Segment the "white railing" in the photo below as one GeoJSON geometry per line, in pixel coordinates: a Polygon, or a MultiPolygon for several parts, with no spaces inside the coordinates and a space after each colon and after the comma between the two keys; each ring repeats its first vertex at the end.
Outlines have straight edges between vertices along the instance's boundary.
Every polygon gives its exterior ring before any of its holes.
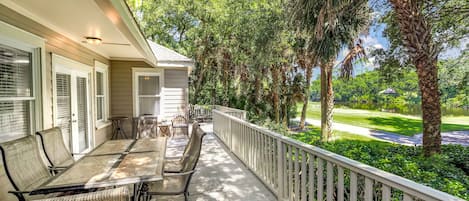
{"type": "Polygon", "coordinates": [[[245,120],[247,119],[247,112],[243,110],[227,107],[226,106],[214,105],[212,108],[229,115],[232,116],[236,117],[240,119],[245,120]]]}
{"type": "Polygon", "coordinates": [[[461,199],[401,177],[316,147],[303,143],[273,132],[221,111],[213,109],[213,126],[214,132],[233,153],[277,196],[278,200],[291,200],[296,201],[317,200],[338,201],[349,200],[353,201],[360,200],[370,201],[375,200],[389,201],[394,200],[402,200],[406,201],[417,200],[433,201],[431,200],[452,201],[461,199]]]}

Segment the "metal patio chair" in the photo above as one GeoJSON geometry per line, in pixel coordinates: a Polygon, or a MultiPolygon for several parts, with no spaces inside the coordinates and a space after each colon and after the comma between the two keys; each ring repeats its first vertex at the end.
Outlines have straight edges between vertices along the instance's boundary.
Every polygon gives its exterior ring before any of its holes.
{"type": "Polygon", "coordinates": [[[192,130],[190,138],[185,147],[182,157],[167,157],[165,158],[164,167],[164,172],[167,173],[180,173],[182,169],[183,165],[183,158],[188,157],[188,153],[189,147],[194,143],[191,141],[195,140],[196,133],[199,127],[199,123],[195,120],[192,125],[192,130]]]}
{"type": "Polygon", "coordinates": [[[55,127],[45,130],[36,132],[36,135],[38,135],[41,142],[41,145],[46,157],[49,162],[51,166],[52,171],[56,173],[61,170],[71,165],[75,162],[73,155],[67,148],[64,143],[61,129],[59,127],[55,127]]]}
{"type": "Polygon", "coordinates": [[[140,116],[137,123],[137,133],[136,137],[137,139],[144,138],[156,138],[157,136],[158,126],[157,119],[159,119],[155,116],[140,116]]]}
{"type": "MultiPolygon", "coordinates": [[[[34,198],[44,198],[46,195],[29,196],[29,192],[30,192],[45,182],[52,176],[45,164],[44,164],[40,155],[35,136],[30,135],[22,138],[7,142],[0,143],[0,149],[2,156],[3,164],[5,168],[5,172],[14,190],[8,192],[13,194],[21,201],[26,200],[30,200],[34,198]]],[[[58,196],[55,194],[50,194],[49,196],[58,196]]]]}
{"type": "Polygon", "coordinates": [[[184,135],[188,136],[188,122],[186,118],[182,115],[178,115],[172,119],[172,124],[173,136],[175,136],[177,130],[181,130],[182,131],[184,135]]]}
{"type": "Polygon", "coordinates": [[[149,198],[155,196],[164,196],[183,195],[185,200],[186,201],[188,200],[189,193],[188,190],[189,184],[199,159],[201,151],[203,138],[206,134],[199,126],[194,133],[194,138],[188,146],[187,151],[186,157],[181,158],[182,168],[180,173],[170,173],[164,174],[162,181],[145,183],[143,186],[144,190],[143,195],[147,195],[146,198],[149,198]]]}
{"type": "Polygon", "coordinates": [[[127,187],[120,187],[118,188],[110,189],[92,192],[88,193],[78,194],[66,196],[62,196],[58,197],[35,200],[36,201],[129,201],[130,199],[130,195],[129,191],[127,187]]]}

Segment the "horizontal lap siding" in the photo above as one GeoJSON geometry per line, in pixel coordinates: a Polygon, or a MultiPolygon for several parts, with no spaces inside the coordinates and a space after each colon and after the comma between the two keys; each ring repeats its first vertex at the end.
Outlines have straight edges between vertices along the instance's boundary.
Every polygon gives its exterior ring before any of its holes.
{"type": "Polygon", "coordinates": [[[178,114],[184,114],[188,99],[188,74],[187,70],[180,70],[166,69],[164,75],[164,79],[163,100],[164,104],[163,104],[165,115],[166,116],[170,117],[174,116],[178,114]]]}
{"type": "Polygon", "coordinates": [[[110,110],[111,116],[124,116],[129,117],[129,120],[123,122],[125,131],[127,135],[131,135],[131,123],[130,119],[133,115],[133,104],[132,81],[132,68],[153,68],[144,62],[140,61],[111,61],[110,70],[111,74],[110,78],[111,88],[110,92],[112,101],[110,110]]]}
{"type": "MultiPolygon", "coordinates": [[[[37,22],[18,13],[3,5],[0,5],[0,21],[7,23],[25,31],[46,39],[45,48],[45,69],[42,78],[45,79],[42,93],[44,130],[53,126],[53,84],[52,59],[52,54],[56,54],[93,67],[96,60],[109,65],[109,60],[76,42],[37,22]]],[[[0,200],[5,201],[16,200],[14,196],[8,195],[7,190],[13,190],[7,178],[3,169],[3,163],[0,166],[0,200]]],[[[109,138],[111,130],[110,127],[106,127],[96,131],[96,143],[98,144],[109,138]]],[[[94,104],[92,106],[93,109],[94,104]]]]}

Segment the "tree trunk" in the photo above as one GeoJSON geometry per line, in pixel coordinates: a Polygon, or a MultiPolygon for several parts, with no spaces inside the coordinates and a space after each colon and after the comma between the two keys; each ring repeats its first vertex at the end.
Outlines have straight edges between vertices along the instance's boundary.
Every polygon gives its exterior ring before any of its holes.
{"type": "Polygon", "coordinates": [[[424,156],[428,156],[441,152],[441,135],[440,131],[441,121],[441,117],[440,98],[438,86],[437,63],[437,56],[438,54],[436,46],[433,42],[430,26],[421,11],[421,1],[411,0],[390,0],[394,10],[395,10],[402,40],[411,59],[417,70],[417,74],[419,79],[419,86],[422,96],[423,139],[424,156]]]}
{"type": "Polygon", "coordinates": [[[313,66],[310,62],[308,66],[306,66],[306,80],[303,101],[303,105],[300,122],[300,129],[304,129],[307,110],[308,106],[310,91],[310,86],[312,74],[312,70],[313,66]]]}
{"type": "Polygon", "coordinates": [[[280,82],[279,75],[279,70],[277,66],[273,65],[272,64],[271,70],[272,82],[273,88],[272,86],[273,104],[274,110],[275,116],[274,114],[275,122],[278,124],[280,124],[280,107],[279,88],[279,80],[280,82]]]}
{"type": "Polygon", "coordinates": [[[321,63],[321,106],[321,141],[329,141],[332,135],[332,118],[334,102],[332,83],[332,68],[333,62],[326,63],[321,63]]]}
{"type": "Polygon", "coordinates": [[[327,64],[326,72],[327,74],[327,82],[326,107],[326,117],[327,137],[327,141],[331,140],[332,134],[333,112],[334,102],[334,97],[332,81],[332,73],[333,61],[332,61],[327,64]]]}

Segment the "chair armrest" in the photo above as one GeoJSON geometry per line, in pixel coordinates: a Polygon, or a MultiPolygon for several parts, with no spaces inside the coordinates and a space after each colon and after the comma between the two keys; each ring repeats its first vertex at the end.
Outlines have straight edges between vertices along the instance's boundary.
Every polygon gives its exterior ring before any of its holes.
{"type": "Polygon", "coordinates": [[[8,191],[8,193],[10,193],[16,196],[19,201],[25,201],[25,199],[23,195],[24,194],[28,194],[31,192],[29,191],[8,191]]]}
{"type": "Polygon", "coordinates": [[[52,169],[65,169],[69,167],[70,166],[50,166],[47,168],[52,169]]]}
{"type": "Polygon", "coordinates": [[[71,152],[72,156],[79,155],[86,155],[86,153],[72,153],[71,152]]]}
{"type": "Polygon", "coordinates": [[[12,190],[8,191],[8,193],[17,194],[23,194],[32,192],[30,191],[17,191],[12,190]]]}

